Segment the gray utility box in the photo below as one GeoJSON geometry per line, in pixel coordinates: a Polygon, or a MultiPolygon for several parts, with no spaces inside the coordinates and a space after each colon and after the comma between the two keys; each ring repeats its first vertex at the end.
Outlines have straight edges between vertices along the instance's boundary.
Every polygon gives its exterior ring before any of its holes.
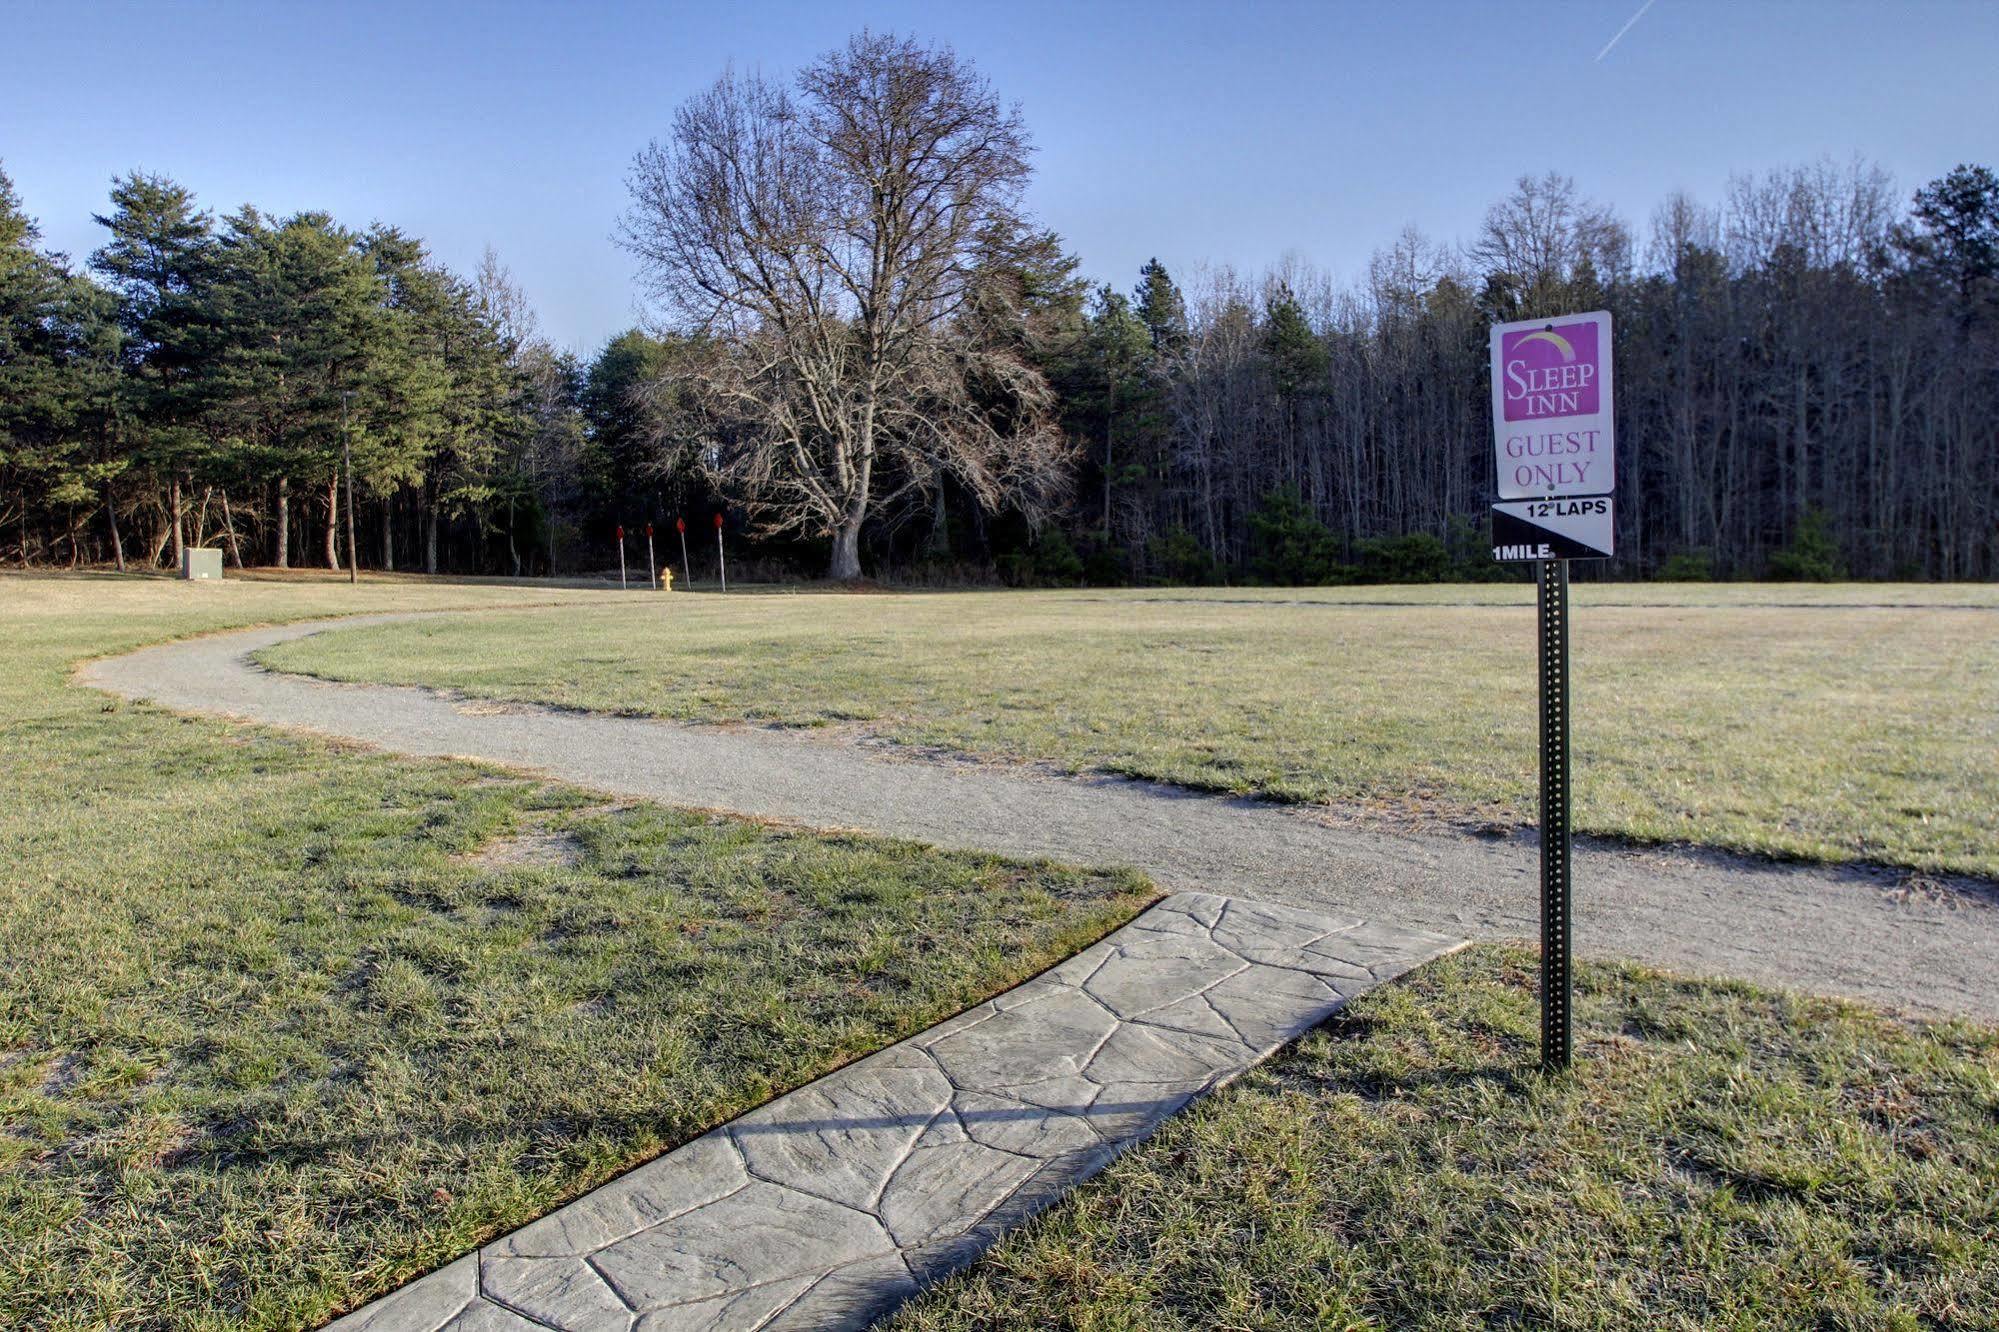
{"type": "Polygon", "coordinates": [[[184,547],[181,571],[181,578],[188,580],[218,580],[222,578],[222,551],[218,548],[204,548],[184,547]]]}

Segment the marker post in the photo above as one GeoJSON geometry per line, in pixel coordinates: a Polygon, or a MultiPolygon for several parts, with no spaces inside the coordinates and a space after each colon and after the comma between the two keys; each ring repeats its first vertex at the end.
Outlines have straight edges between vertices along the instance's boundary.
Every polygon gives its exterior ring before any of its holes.
{"type": "Polygon", "coordinates": [[[683,580],[686,586],[687,590],[691,591],[694,585],[691,576],[691,564],[689,560],[686,541],[686,525],[684,517],[676,517],[676,524],[683,555],[683,580]]]}
{"type": "Polygon", "coordinates": [[[646,533],[648,557],[648,566],[649,585],[655,591],[658,587],[658,568],[654,548],[654,536],[653,525],[649,522],[646,526],[646,533]]]}
{"type": "Polygon", "coordinates": [[[1571,767],[1569,687],[1569,575],[1567,559],[1538,561],[1538,626],[1541,860],[1541,1063],[1544,1070],[1557,1071],[1569,1067],[1572,1054],[1572,903],[1571,767]]]}
{"type": "Polygon", "coordinates": [[[619,525],[616,529],[616,536],[619,557],[621,590],[628,590],[625,549],[625,536],[623,526],[619,525]]]}
{"type": "Polygon", "coordinates": [[[726,560],[723,542],[724,515],[718,511],[714,516],[714,523],[718,553],[718,567],[720,574],[721,591],[726,593],[727,589],[726,568],[726,560]]]}
{"type": "Polygon", "coordinates": [[[1490,334],[1495,457],[1500,501],[1492,505],[1493,558],[1536,564],[1541,901],[1540,1064],[1547,1073],[1568,1069],[1573,1055],[1573,883],[1569,560],[1612,556],[1615,449],[1610,315],[1594,313],[1495,325],[1490,334]]]}

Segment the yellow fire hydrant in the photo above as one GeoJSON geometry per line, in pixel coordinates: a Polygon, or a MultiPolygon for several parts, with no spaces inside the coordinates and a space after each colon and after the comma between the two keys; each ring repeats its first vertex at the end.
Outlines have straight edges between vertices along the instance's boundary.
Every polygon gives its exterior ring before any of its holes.
{"type": "Polygon", "coordinates": [[[663,591],[670,592],[672,588],[673,575],[670,567],[661,567],[659,579],[659,588],[663,591]]]}

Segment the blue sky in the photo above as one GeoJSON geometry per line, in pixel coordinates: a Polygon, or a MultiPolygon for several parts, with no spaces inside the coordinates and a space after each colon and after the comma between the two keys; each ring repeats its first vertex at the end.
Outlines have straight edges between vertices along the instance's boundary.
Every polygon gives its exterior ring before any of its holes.
{"type": "Polygon", "coordinates": [[[174,175],[220,214],[247,200],[275,213],[320,207],[355,225],[388,220],[425,237],[444,260],[468,271],[489,243],[513,269],[558,343],[587,351],[638,316],[631,263],[611,242],[631,155],[668,127],[674,106],[731,64],[782,75],[866,25],[946,41],[976,61],[1006,97],[1020,101],[1040,149],[1032,203],[1099,277],[1128,288],[1150,254],[1179,271],[1204,260],[1256,270],[1293,252],[1349,280],[1408,222],[1441,239],[1464,239],[1519,174],[1559,169],[1637,224],[1674,188],[1714,201],[1731,173],[1859,152],[1889,170],[1902,194],[1965,159],[1999,165],[1999,3],[1654,2],[1603,60],[1595,57],[1641,2],[1456,4],[1062,3],[572,4],[86,4],[0,6],[0,158],[52,245],[82,256],[100,241],[91,221],[114,174],[136,167],[174,175]]]}

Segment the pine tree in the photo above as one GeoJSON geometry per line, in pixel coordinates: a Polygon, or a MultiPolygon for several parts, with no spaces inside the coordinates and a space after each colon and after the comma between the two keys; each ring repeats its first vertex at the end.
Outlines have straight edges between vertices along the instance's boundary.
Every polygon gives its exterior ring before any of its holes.
{"type": "Polygon", "coordinates": [[[1896,238],[1918,272],[1932,277],[1953,294],[1961,326],[1967,327],[1999,311],[1999,175],[1984,166],[1961,165],[1916,192],[1913,209],[1916,227],[1904,229],[1896,238]]]}
{"type": "Polygon", "coordinates": [[[425,478],[425,572],[438,572],[440,527],[448,519],[471,519],[476,534],[484,536],[496,494],[493,472],[520,423],[517,398],[522,386],[509,365],[511,348],[501,328],[479,308],[470,285],[455,277],[447,277],[437,323],[430,330],[448,385],[442,418],[441,447],[432,454],[425,478]]]}
{"type": "Polygon", "coordinates": [[[1099,289],[1090,320],[1088,343],[1101,409],[1101,532],[1106,541],[1111,537],[1114,487],[1122,479],[1118,463],[1120,434],[1127,434],[1133,406],[1144,389],[1146,369],[1153,353],[1151,334],[1126,297],[1107,286],[1099,289]]]}
{"type": "Polygon", "coordinates": [[[1330,355],[1324,342],[1311,327],[1298,300],[1288,287],[1280,283],[1273,288],[1266,301],[1264,342],[1278,394],[1288,401],[1320,383],[1330,362],[1330,355]]]}
{"type": "Polygon", "coordinates": [[[378,299],[387,315],[380,354],[365,381],[357,408],[350,417],[355,469],[370,497],[380,505],[380,566],[389,571],[396,567],[395,515],[399,497],[424,481],[438,452],[447,445],[447,407],[452,385],[443,358],[444,312],[451,299],[450,276],[431,263],[421,242],[395,228],[377,226],[361,244],[376,274],[378,299]]]}
{"type": "Polygon", "coordinates": [[[256,470],[274,482],[273,560],[280,567],[288,566],[291,483],[304,481],[325,495],[325,556],[329,567],[340,567],[336,535],[342,410],[363,390],[391,350],[390,326],[374,268],[355,237],[322,213],[303,213],[278,222],[247,206],[229,219],[218,251],[218,275],[212,289],[214,318],[228,333],[216,366],[218,418],[256,470]]]}
{"type": "MultiPolygon", "coordinates": [[[[511,463],[512,482],[523,503],[531,507],[528,546],[542,555],[544,571],[552,576],[557,570],[559,533],[573,526],[582,498],[580,481],[587,438],[581,406],[583,371],[573,353],[555,351],[546,341],[535,341],[519,359],[518,368],[526,388],[524,403],[528,424],[517,444],[511,463]]],[[[516,574],[520,571],[516,552],[516,574]]]]}
{"type": "Polygon", "coordinates": [[[124,421],[133,462],[165,480],[173,561],[179,565],[185,540],[184,493],[199,472],[214,462],[211,440],[204,427],[205,389],[203,374],[215,335],[204,303],[215,257],[212,218],[196,208],[193,193],[164,177],[135,172],[113,182],[111,213],[94,215],[111,239],[91,257],[90,268],[105,277],[118,296],[118,320],[125,337],[124,421]]]}
{"type": "Polygon", "coordinates": [[[108,296],[87,279],[70,271],[65,257],[36,249],[40,230],[23,209],[10,179],[0,170],[0,492],[0,518],[11,517],[23,565],[37,554],[30,533],[31,516],[60,520],[72,564],[80,559],[79,527],[122,464],[108,446],[114,414],[118,336],[108,296]]]}
{"type": "Polygon", "coordinates": [[[1163,265],[1155,256],[1141,268],[1139,281],[1133,297],[1138,316],[1147,328],[1155,354],[1169,356],[1182,351],[1188,342],[1189,330],[1184,298],[1163,265]]]}

